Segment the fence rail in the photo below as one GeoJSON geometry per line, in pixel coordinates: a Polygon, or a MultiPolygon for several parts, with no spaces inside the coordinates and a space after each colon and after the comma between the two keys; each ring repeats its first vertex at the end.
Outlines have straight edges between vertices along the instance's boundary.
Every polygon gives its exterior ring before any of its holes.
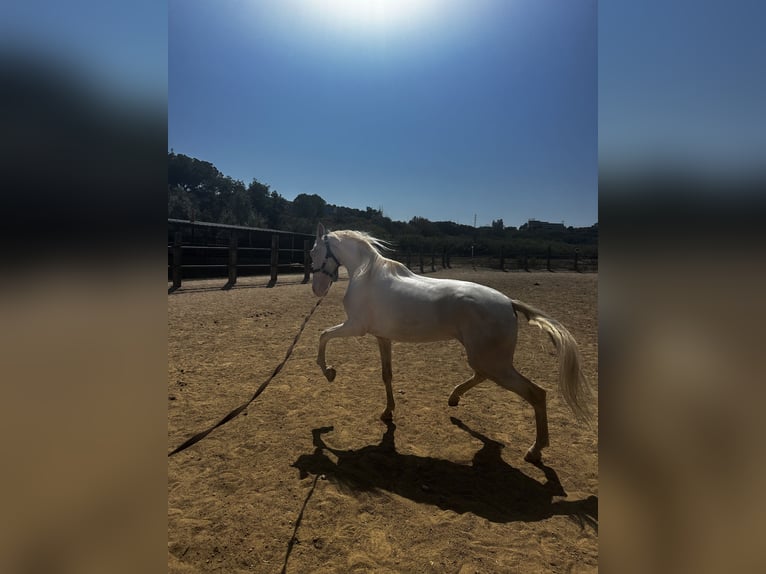
{"type": "MultiPolygon", "coordinates": [[[[303,283],[309,282],[311,270],[310,251],[314,239],[312,235],[272,230],[176,220],[169,220],[168,267],[169,294],[180,288],[184,279],[215,278],[227,278],[223,289],[229,289],[235,285],[239,276],[270,275],[268,286],[274,287],[280,272],[303,272],[303,283]]],[[[546,253],[532,253],[505,246],[498,253],[473,256],[468,253],[451,253],[449,249],[431,250],[424,247],[400,250],[386,255],[421,273],[435,272],[438,268],[447,269],[453,265],[491,268],[509,271],[517,270],[530,271],[540,270],[589,272],[598,270],[598,257],[583,257],[576,248],[570,255],[552,255],[550,247],[546,253]]]]}
{"type": "Polygon", "coordinates": [[[227,278],[224,289],[229,289],[235,285],[239,276],[270,274],[268,286],[275,286],[280,272],[303,271],[303,281],[307,282],[310,277],[310,260],[309,253],[313,239],[312,235],[265,229],[168,219],[168,269],[169,293],[179,289],[184,279],[213,278],[227,278]]]}
{"type": "Polygon", "coordinates": [[[280,269],[303,270],[303,282],[307,283],[311,277],[310,254],[311,240],[303,239],[303,249],[285,248],[279,249],[279,235],[272,235],[271,248],[251,247],[238,247],[237,235],[231,234],[229,246],[214,246],[184,245],[181,231],[176,233],[173,243],[168,245],[169,257],[168,269],[171,282],[168,292],[170,293],[180,288],[185,274],[183,270],[200,269],[226,269],[228,279],[223,288],[228,290],[236,284],[238,276],[242,270],[269,270],[270,276],[268,287],[276,285],[280,269]],[[203,256],[203,262],[187,262],[190,253],[196,251],[213,253],[213,262],[203,256]],[[268,254],[268,262],[241,261],[241,254],[268,254]],[[295,262],[296,253],[300,253],[301,262],[295,262]]]}

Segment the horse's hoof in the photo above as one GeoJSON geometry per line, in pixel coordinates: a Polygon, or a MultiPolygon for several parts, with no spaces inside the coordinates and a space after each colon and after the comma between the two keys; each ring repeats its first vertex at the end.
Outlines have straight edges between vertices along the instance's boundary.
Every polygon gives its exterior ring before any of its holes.
{"type": "Polygon", "coordinates": [[[385,411],[380,415],[380,420],[384,422],[391,422],[393,419],[393,413],[389,411],[385,411]]]}
{"type": "Polygon", "coordinates": [[[540,464],[542,456],[541,455],[541,450],[537,449],[533,446],[534,447],[530,447],[524,457],[524,460],[533,464],[540,464]]]}
{"type": "Polygon", "coordinates": [[[448,404],[450,407],[454,407],[458,406],[459,402],[459,397],[454,397],[450,396],[448,400],[448,404]]]}
{"type": "Polygon", "coordinates": [[[336,370],[333,368],[329,368],[324,371],[325,376],[329,382],[333,382],[336,376],[336,370]]]}

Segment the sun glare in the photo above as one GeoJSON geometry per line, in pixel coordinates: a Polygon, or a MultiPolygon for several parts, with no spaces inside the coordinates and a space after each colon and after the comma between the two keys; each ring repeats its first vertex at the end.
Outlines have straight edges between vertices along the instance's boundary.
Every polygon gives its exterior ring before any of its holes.
{"type": "Polygon", "coordinates": [[[363,32],[385,31],[391,29],[416,26],[422,23],[430,15],[434,15],[435,0],[315,0],[310,2],[310,6],[319,18],[327,25],[352,31],[363,32]]]}

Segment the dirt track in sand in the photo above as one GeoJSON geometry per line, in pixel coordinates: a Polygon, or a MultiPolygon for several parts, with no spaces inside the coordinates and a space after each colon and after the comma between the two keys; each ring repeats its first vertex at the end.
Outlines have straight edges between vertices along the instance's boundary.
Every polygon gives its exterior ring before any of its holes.
{"type": "MultiPolygon", "coordinates": [[[[263,394],[240,415],[194,446],[168,459],[168,572],[484,572],[584,572],[598,569],[598,478],[597,429],[579,425],[556,390],[557,358],[546,335],[521,321],[515,364],[523,374],[547,389],[551,446],[545,450],[541,468],[523,461],[523,455],[534,439],[534,411],[518,397],[487,381],[465,394],[457,408],[446,405],[450,390],[471,375],[460,343],[393,344],[394,393],[397,401],[393,425],[384,425],[378,418],[385,405],[376,339],[369,337],[330,341],[327,361],[338,369],[337,379],[328,384],[315,362],[319,332],[344,320],[342,299],[347,283],[343,279],[333,287],[308,324],[289,361],[263,394]]],[[[287,277],[273,289],[265,288],[265,280],[243,279],[233,290],[221,291],[222,280],[184,283],[183,290],[168,296],[169,332],[168,363],[168,451],[247,400],[279,363],[316,299],[298,277],[287,277]]],[[[597,388],[597,275],[569,273],[509,273],[463,268],[428,274],[479,282],[538,307],[563,323],[579,341],[585,374],[597,388]]]]}

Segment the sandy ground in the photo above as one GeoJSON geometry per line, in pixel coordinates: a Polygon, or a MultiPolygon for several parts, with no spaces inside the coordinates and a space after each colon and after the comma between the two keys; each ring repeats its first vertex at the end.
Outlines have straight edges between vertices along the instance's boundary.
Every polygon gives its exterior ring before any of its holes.
{"type": "MultiPolygon", "coordinates": [[[[348,283],[342,278],[330,291],[309,322],[289,361],[260,397],[240,415],[192,447],[168,459],[168,572],[451,572],[588,572],[598,570],[598,424],[591,428],[578,424],[556,389],[557,357],[546,335],[522,321],[514,364],[528,377],[547,389],[551,446],[544,450],[542,466],[526,463],[522,457],[535,438],[533,409],[517,396],[488,381],[465,394],[457,408],[446,405],[451,388],[472,375],[460,343],[393,344],[394,393],[397,401],[393,425],[378,420],[386,402],[375,337],[330,341],[327,356],[339,375],[329,384],[315,363],[319,332],[344,320],[342,298],[348,283]]],[[[168,363],[168,452],[248,399],[281,360],[316,299],[299,277],[287,277],[271,290],[260,279],[246,279],[229,292],[220,290],[223,280],[185,283],[181,291],[168,296],[169,334],[168,363]]],[[[538,307],[563,323],[579,341],[585,375],[598,387],[597,274],[506,272],[465,269],[441,270],[428,275],[477,281],[538,307]]]]}

